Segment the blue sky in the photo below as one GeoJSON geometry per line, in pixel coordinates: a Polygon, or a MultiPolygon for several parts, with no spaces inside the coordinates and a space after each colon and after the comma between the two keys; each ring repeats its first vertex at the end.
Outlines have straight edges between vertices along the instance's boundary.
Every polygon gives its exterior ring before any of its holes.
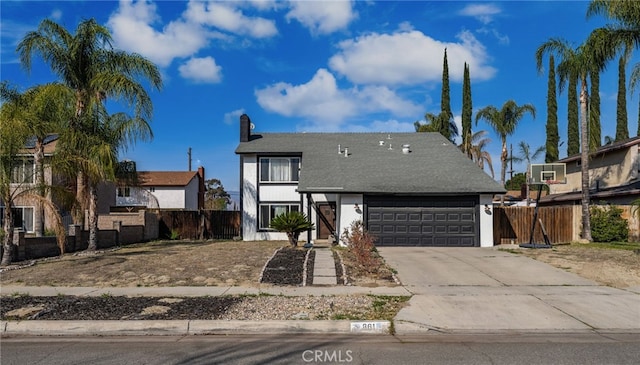
{"type": "MultiPolygon", "coordinates": [[[[547,75],[537,73],[534,55],[536,48],[551,37],[563,37],[578,46],[593,29],[604,24],[603,18],[586,19],[587,1],[498,1],[494,2],[430,1],[243,1],[4,1],[0,3],[1,54],[0,78],[24,88],[55,80],[48,67],[38,60],[29,75],[20,66],[14,48],[27,31],[35,30],[40,20],[49,17],[72,31],[82,19],[93,18],[110,29],[116,48],[139,53],[156,63],[164,78],[164,90],[150,93],[155,107],[152,125],[155,137],[151,143],[139,143],[121,156],[136,161],[139,170],[188,170],[187,148],[192,147],[193,167],[205,166],[207,178],[219,178],[228,192],[239,190],[239,159],[234,153],[239,137],[239,115],[247,113],[259,132],[387,132],[414,131],[413,122],[424,121],[425,112],[439,113],[443,54],[447,48],[452,109],[459,124],[461,111],[463,63],[469,63],[474,113],[489,104],[500,108],[507,99],[536,106],[537,118],[525,117],[509,143],[527,142],[534,149],[545,144],[547,75]]],[[[602,136],[615,136],[617,63],[612,63],[600,79],[602,136]]],[[[500,171],[500,139],[481,121],[473,130],[488,130],[496,180],[500,171]]],[[[636,135],[638,113],[638,94],[627,96],[630,135],[636,135]]],[[[560,140],[566,141],[566,91],[558,96],[560,140]]],[[[560,149],[561,157],[566,157],[566,142],[560,149]]],[[[524,172],[524,166],[516,165],[516,172],[524,172]]]]}

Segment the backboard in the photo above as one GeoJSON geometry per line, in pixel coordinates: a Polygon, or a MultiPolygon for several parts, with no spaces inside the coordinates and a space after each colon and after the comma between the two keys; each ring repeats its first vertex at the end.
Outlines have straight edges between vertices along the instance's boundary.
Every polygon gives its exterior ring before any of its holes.
{"type": "Polygon", "coordinates": [[[531,184],[566,184],[566,165],[563,163],[546,163],[544,164],[532,164],[530,170],[531,184]]]}

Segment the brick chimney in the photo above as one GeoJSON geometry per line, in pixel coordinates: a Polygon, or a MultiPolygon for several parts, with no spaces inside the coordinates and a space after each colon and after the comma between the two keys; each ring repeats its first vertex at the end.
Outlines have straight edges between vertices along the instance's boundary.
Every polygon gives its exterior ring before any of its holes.
{"type": "Polygon", "coordinates": [[[205,174],[204,167],[200,166],[199,166],[197,171],[198,177],[199,175],[198,192],[198,209],[204,209],[205,186],[205,174]]]}
{"type": "Polygon", "coordinates": [[[240,117],[240,142],[247,142],[250,140],[251,130],[251,122],[249,116],[246,114],[242,114],[240,117]]]}

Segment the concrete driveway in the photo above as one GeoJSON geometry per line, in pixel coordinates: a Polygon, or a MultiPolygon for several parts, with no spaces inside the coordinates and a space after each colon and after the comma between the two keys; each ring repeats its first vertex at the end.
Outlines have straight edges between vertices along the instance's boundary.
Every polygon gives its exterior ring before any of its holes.
{"type": "Polygon", "coordinates": [[[640,333],[640,293],[607,287],[532,259],[493,248],[378,247],[378,251],[390,265],[398,271],[398,277],[406,288],[414,294],[407,307],[403,308],[395,318],[395,329],[398,334],[418,333],[431,330],[447,332],[561,332],[608,331],[640,333]]]}

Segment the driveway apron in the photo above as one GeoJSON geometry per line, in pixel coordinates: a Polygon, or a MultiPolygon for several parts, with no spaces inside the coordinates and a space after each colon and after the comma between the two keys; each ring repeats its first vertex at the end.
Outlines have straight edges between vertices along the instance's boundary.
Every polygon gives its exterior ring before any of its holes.
{"type": "Polygon", "coordinates": [[[408,334],[428,331],[459,332],[554,332],[612,331],[640,333],[640,294],[629,291],[607,287],[533,259],[492,248],[399,247],[381,247],[377,249],[390,266],[397,270],[400,281],[414,296],[395,318],[395,329],[398,334],[408,334]]]}

